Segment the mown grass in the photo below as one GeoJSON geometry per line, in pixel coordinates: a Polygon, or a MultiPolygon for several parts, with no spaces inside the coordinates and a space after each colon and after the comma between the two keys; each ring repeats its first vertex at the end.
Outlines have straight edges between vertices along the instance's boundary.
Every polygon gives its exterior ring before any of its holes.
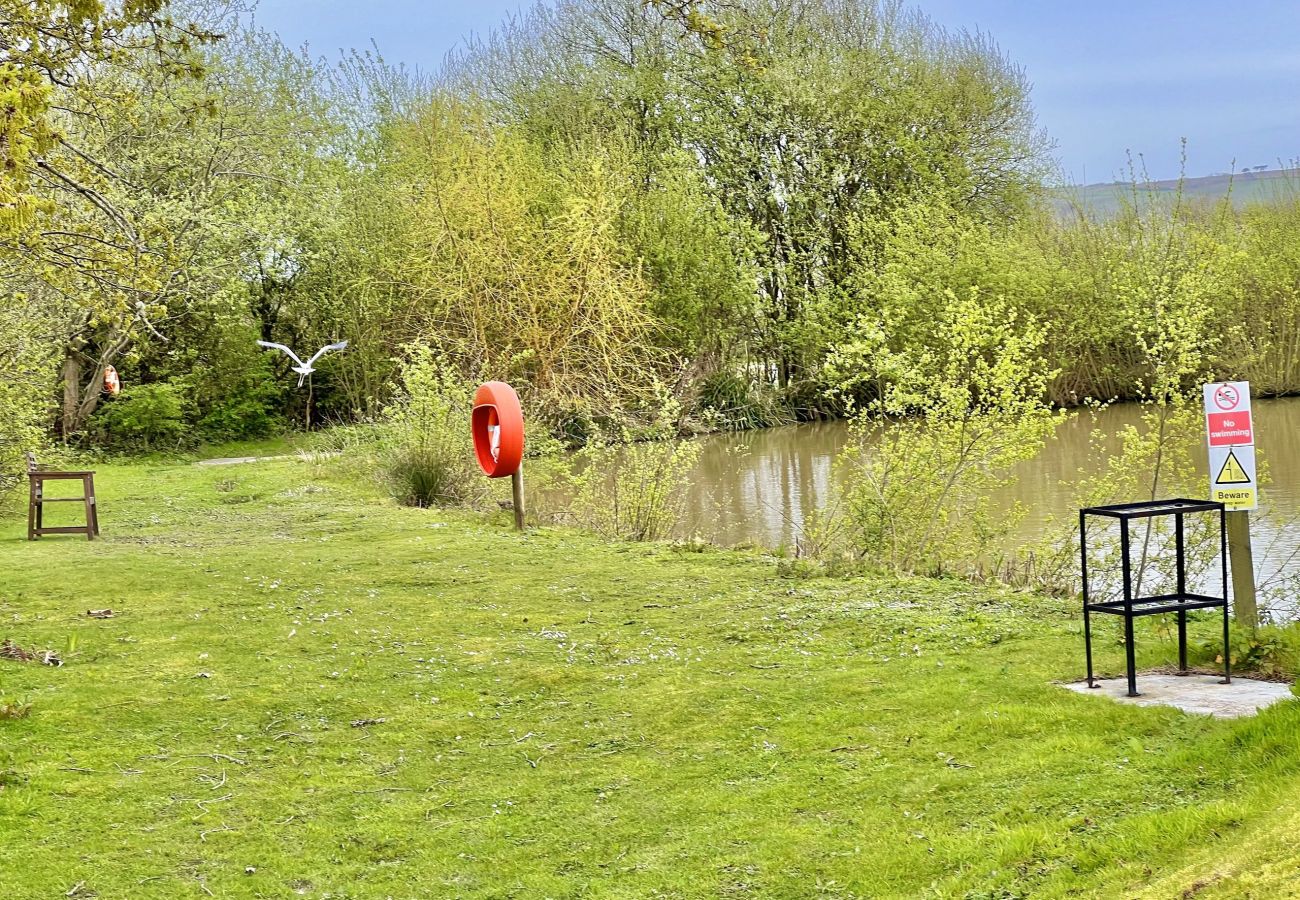
{"type": "MultiPolygon", "coordinates": [[[[51,539],[27,544],[16,520],[0,525],[0,639],[63,653],[61,669],[0,660],[0,700],[32,707],[24,718],[0,719],[0,897],[206,897],[907,897],[1130,896],[1154,882],[1175,895],[1203,881],[1221,849],[1259,829],[1295,789],[1300,768],[1300,704],[1285,703],[1247,721],[1225,722],[1075,695],[1052,683],[1081,675],[1081,641],[1073,605],[952,582],[778,578],[773,562],[751,554],[603,543],[577,532],[545,529],[518,536],[501,517],[400,508],[319,464],[290,459],[215,469],[180,463],[100,468],[103,540],[51,539]]],[[[1138,643],[1146,664],[1168,661],[1170,646],[1151,630],[1138,643]]],[[[1120,666],[1119,645],[1104,640],[1103,663],[1120,666]]]]}

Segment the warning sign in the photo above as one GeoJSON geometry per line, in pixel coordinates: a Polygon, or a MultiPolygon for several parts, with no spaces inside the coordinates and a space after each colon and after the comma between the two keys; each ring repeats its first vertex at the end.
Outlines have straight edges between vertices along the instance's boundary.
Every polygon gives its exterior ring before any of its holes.
{"type": "Polygon", "coordinates": [[[1207,417],[1209,441],[1210,446],[1231,446],[1245,444],[1253,444],[1253,436],[1251,412],[1247,410],[1243,412],[1221,413],[1209,413],[1207,417]]]}
{"type": "Polygon", "coordinates": [[[1219,410],[1232,411],[1238,408],[1243,394],[1237,383],[1223,383],[1214,386],[1212,397],[1214,404],[1219,410]]]}
{"type": "Polygon", "coordinates": [[[1229,510],[1243,511],[1257,508],[1256,460],[1249,384],[1245,382],[1226,382],[1204,385],[1204,402],[1209,450],[1210,499],[1224,503],[1229,510]]]}
{"type": "Polygon", "coordinates": [[[1249,484],[1252,479],[1245,471],[1240,462],[1233,451],[1229,449],[1228,454],[1213,482],[1217,485],[1232,485],[1249,484]]]}

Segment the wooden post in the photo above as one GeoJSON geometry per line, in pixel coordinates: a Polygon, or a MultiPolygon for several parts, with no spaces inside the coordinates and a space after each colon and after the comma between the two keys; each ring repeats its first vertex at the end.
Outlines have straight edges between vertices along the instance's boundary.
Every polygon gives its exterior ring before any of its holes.
{"type": "Polygon", "coordinates": [[[518,468],[511,476],[514,516],[516,529],[522,531],[525,527],[525,514],[522,469],[522,461],[518,468]]]}
{"type": "Polygon", "coordinates": [[[1233,605],[1237,624],[1253,632],[1259,624],[1249,518],[1249,511],[1229,511],[1227,517],[1228,550],[1231,567],[1233,605]]]}

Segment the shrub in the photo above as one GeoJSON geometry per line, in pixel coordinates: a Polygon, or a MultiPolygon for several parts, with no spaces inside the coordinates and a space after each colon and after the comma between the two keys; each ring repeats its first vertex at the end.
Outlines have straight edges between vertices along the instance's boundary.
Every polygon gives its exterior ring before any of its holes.
{"type": "Polygon", "coordinates": [[[400,366],[400,385],[396,400],[385,412],[379,455],[380,468],[392,494],[400,503],[419,507],[453,504],[467,500],[475,483],[470,425],[471,389],[444,359],[425,346],[412,346],[400,366]]]}
{"type": "Polygon", "coordinates": [[[268,408],[267,400],[271,395],[259,391],[255,385],[248,394],[233,395],[227,400],[214,407],[198,421],[197,426],[205,439],[214,441],[251,439],[265,437],[272,434],[282,427],[284,421],[268,408]]]}
{"type": "Polygon", "coordinates": [[[698,390],[697,406],[706,426],[718,430],[744,430],[790,423],[792,417],[777,401],[775,391],[762,388],[738,374],[726,370],[716,372],[703,379],[698,390]]]}
{"type": "Polygon", "coordinates": [[[183,381],[173,380],[165,383],[135,386],[125,389],[118,398],[101,406],[93,421],[93,428],[100,433],[105,444],[118,449],[141,449],[146,451],[164,446],[174,448],[183,443],[187,433],[187,386],[183,381]]]}
{"type": "MultiPolygon", "coordinates": [[[[1199,470],[1203,454],[1202,384],[1213,379],[1212,364],[1223,343],[1222,319],[1215,311],[1220,299],[1234,291],[1232,269],[1236,258],[1228,239],[1214,239],[1211,230],[1189,228],[1178,205],[1171,212],[1152,202],[1147,209],[1131,209],[1118,226],[1125,238],[1107,273],[1108,290],[1114,299],[1115,321],[1130,341],[1130,392],[1142,405],[1142,424],[1123,429],[1119,452],[1110,458],[1103,472],[1076,485],[1078,507],[1178,496],[1203,496],[1206,482],[1199,470]]],[[[1156,593],[1175,582],[1173,555],[1166,550],[1172,523],[1164,518],[1146,519],[1134,528],[1132,557],[1134,584],[1139,593],[1156,593]]],[[[1213,517],[1192,516],[1187,523],[1188,577],[1194,581],[1212,573],[1219,548],[1213,517]]],[[[1089,530],[1090,570],[1110,572],[1120,553],[1116,533],[1089,530]]],[[[1062,554],[1061,584],[1074,583],[1074,563],[1062,554]]],[[[1077,523],[1071,522],[1065,543],[1077,546],[1077,523]]],[[[1117,591],[1117,583],[1102,590],[1117,591]]]]}
{"type": "Polygon", "coordinates": [[[665,395],[655,418],[647,429],[636,435],[626,428],[620,432],[621,443],[604,440],[591,442],[574,456],[573,499],[569,514],[575,523],[607,537],[630,540],[657,540],[667,536],[672,526],[682,515],[690,475],[699,457],[699,443],[675,438],[680,405],[665,395]]]}
{"type": "Polygon", "coordinates": [[[995,510],[991,497],[993,490],[1009,481],[1014,465],[1036,455],[1062,418],[1042,403],[1050,376],[1040,358],[1045,332],[1034,320],[1022,321],[1003,300],[981,297],[975,289],[961,297],[949,291],[934,323],[935,349],[890,350],[887,328],[865,323],[857,341],[843,348],[838,362],[849,389],[869,378],[877,383],[879,400],[853,422],[859,441],[845,451],[840,464],[850,469],[843,498],[843,538],[860,558],[897,573],[973,573],[1015,524],[1019,514],[995,510]]]}
{"type": "Polygon", "coordinates": [[[32,710],[31,704],[27,702],[14,700],[13,701],[0,699],[0,720],[15,720],[28,718],[32,710]]]}
{"type": "Polygon", "coordinates": [[[222,368],[203,368],[194,370],[187,380],[194,386],[195,425],[206,441],[239,440],[264,437],[283,427],[283,420],[275,410],[280,406],[283,393],[271,370],[271,354],[263,354],[250,361],[240,359],[222,368]]]}

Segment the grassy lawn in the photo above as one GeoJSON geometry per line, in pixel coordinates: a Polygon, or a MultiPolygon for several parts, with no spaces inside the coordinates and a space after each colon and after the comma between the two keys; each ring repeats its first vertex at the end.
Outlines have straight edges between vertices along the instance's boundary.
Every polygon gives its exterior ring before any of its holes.
{"type": "MultiPolygon", "coordinates": [[[[1074,695],[1051,682],[1080,677],[1083,651],[1074,605],[952,582],[778,578],[774,563],[752,554],[610,544],[564,529],[513,534],[507,517],[400,508],[318,464],[289,459],[232,467],[169,465],[100,467],[102,541],[51,538],[29,545],[16,518],[0,524],[0,639],[63,653],[63,668],[0,660],[0,699],[31,703],[29,716],[0,720],[0,898],[125,897],[945,897],[1245,895],[1232,887],[1270,876],[1277,891],[1297,870],[1294,850],[1271,837],[1300,781],[1300,704],[1285,703],[1249,721],[1223,722],[1074,695]],[[1274,873],[1250,871],[1253,846],[1274,873]],[[87,618],[90,608],[112,608],[113,619],[87,618]]],[[[1138,640],[1146,664],[1168,661],[1171,646],[1152,630],[1138,640]]],[[[1103,622],[1102,666],[1122,665],[1115,630],[1103,622]]],[[[1211,640],[1213,618],[1196,631],[1211,640]]]]}

